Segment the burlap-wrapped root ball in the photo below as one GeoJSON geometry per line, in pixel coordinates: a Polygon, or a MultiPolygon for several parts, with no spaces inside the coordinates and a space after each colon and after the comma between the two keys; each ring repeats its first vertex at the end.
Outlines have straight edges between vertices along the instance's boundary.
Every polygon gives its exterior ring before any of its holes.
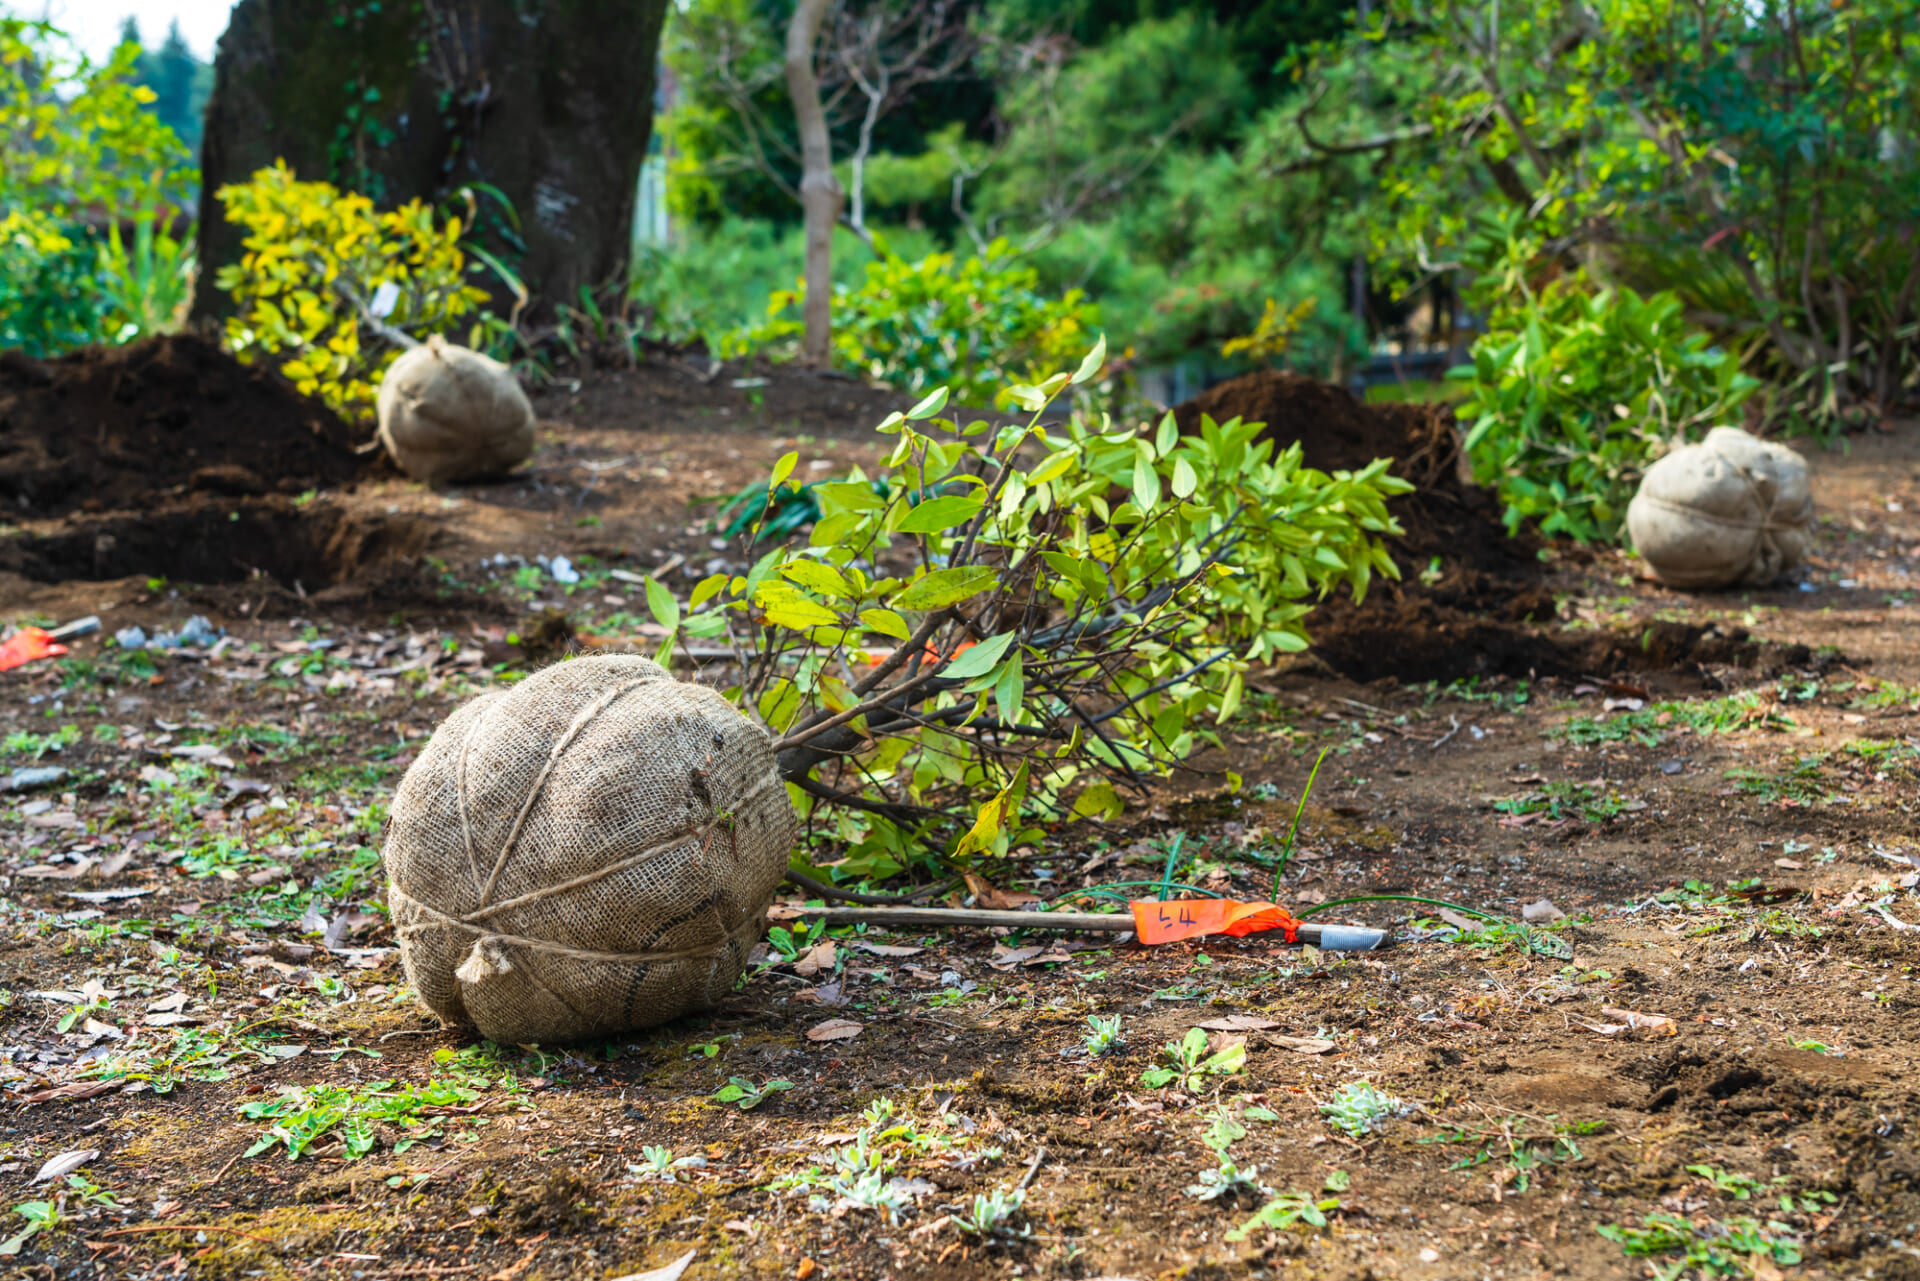
{"type": "Polygon", "coordinates": [[[440,1018],[503,1043],[551,1043],[618,1034],[716,1004],[742,974],[786,865],[796,826],[767,734],[709,688],[677,682],[657,663],[635,656],[598,656],[559,662],[507,690],[482,695],[448,717],[404,777],[393,802],[384,851],[392,915],[407,976],[422,1001],[440,1018]]]}
{"type": "Polygon", "coordinates": [[[387,371],[377,395],[378,440],[407,475],[431,485],[489,478],[503,474],[530,456],[535,442],[535,417],[529,401],[508,367],[478,352],[446,343],[436,334],[423,345],[402,354],[387,371]]]}
{"type": "Polygon", "coordinates": [[[1663,584],[1680,588],[1708,588],[1738,584],[1763,585],[1806,560],[1813,507],[1805,460],[1791,450],[1756,438],[1739,429],[1723,427],[1712,430],[1702,442],[1675,449],[1650,467],[1627,511],[1627,527],[1634,546],[1663,584]]]}

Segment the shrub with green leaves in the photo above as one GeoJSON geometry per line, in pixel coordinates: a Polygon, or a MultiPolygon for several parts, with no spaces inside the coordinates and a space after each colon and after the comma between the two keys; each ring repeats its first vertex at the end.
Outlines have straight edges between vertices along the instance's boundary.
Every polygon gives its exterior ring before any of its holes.
{"type": "MultiPolygon", "coordinates": [[[[1055,820],[1119,813],[1119,787],[1145,788],[1217,736],[1242,703],[1245,666],[1308,648],[1303,622],[1312,598],[1344,585],[1361,597],[1375,572],[1396,573],[1380,539],[1397,531],[1384,500],[1410,487],[1387,474],[1388,459],[1337,477],[1304,468],[1297,446],[1277,454],[1255,424],[1207,422],[1183,437],[1171,419],[1135,429],[1079,416],[1042,425],[1042,412],[1074,382],[1091,379],[1105,360],[1100,343],[1078,369],[1008,392],[1033,415],[1023,426],[938,421],[944,390],[878,429],[897,440],[879,480],[860,474],[816,487],[823,513],[805,546],[768,551],[744,574],[714,573],[695,587],[685,608],[662,589],[648,595],[671,649],[685,637],[727,641],[738,649],[744,681],[726,695],[767,727],[801,815],[848,851],[833,873],[843,878],[890,876],[937,844],[960,866],[1029,839],[1023,813],[1055,820]]],[[[790,484],[796,454],[778,463],[769,488],[790,484]]]]}
{"type": "Polygon", "coordinates": [[[1628,503],[1648,465],[1671,447],[1700,438],[1711,427],[1732,422],[1736,408],[1759,386],[1729,353],[1710,348],[1706,335],[1688,329],[1679,297],[1667,291],[1643,298],[1626,287],[1594,290],[1580,278],[1564,278],[1534,293],[1520,283],[1524,303],[1495,315],[1489,330],[1472,348],[1473,363],[1450,374],[1469,383],[1469,394],[1458,410],[1477,482],[1497,489],[1510,531],[1531,520],[1545,533],[1589,541],[1619,538],[1628,503]]]}
{"type": "Polygon", "coordinates": [[[180,138],[145,109],[155,95],[137,83],[138,45],[125,44],[103,64],[86,58],[66,35],[47,23],[0,16],[0,348],[21,347],[40,357],[93,342],[122,341],[178,324],[192,274],[191,236],[170,236],[164,223],[192,199],[196,176],[180,138]],[[122,239],[118,226],[124,217],[138,227],[131,241],[122,239]],[[90,225],[104,213],[104,232],[90,225]]]}
{"type": "MultiPolygon", "coordinates": [[[[912,392],[943,386],[960,405],[985,406],[1002,399],[1009,384],[1035,380],[1082,348],[1098,323],[1098,311],[1077,288],[1054,300],[1040,294],[1036,269],[1011,261],[1011,246],[997,239],[982,253],[962,260],[952,253],[934,253],[910,263],[875,235],[876,260],[868,264],[857,288],[836,288],[832,312],[834,355],[845,367],[912,392]]],[[[805,297],[804,282],[793,290],[773,294],[765,322],[737,332],[723,342],[723,354],[734,355],[767,348],[781,350],[796,344],[803,328],[799,316],[805,297]]]]}

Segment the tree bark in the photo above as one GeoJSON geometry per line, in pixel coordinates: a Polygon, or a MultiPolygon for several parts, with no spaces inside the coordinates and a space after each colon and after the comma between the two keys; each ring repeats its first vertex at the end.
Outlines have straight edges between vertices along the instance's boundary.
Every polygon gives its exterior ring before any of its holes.
{"type": "Polygon", "coordinates": [[[842,192],[832,170],[831,140],[821,100],[814,62],[816,39],[831,0],[799,0],[786,31],[785,71],[802,147],[803,170],[800,191],[805,230],[805,270],[806,294],[803,309],[803,335],[800,358],[804,364],[824,367],[830,360],[832,281],[831,272],[831,236],[838,217],[842,192]]]}
{"type": "Polygon", "coordinates": [[[638,176],[650,140],[658,43],[669,0],[444,0],[349,6],[330,0],[240,0],[219,45],[203,148],[195,317],[220,316],[230,303],[212,284],[219,268],[241,258],[243,231],[225,219],[217,190],[283,158],[302,180],[324,180],[367,194],[383,209],[414,199],[446,200],[472,184],[490,184],[512,204],[513,217],[484,195],[475,204],[478,241],[516,271],[533,295],[535,316],[591,287],[621,280],[628,257],[638,176]]]}

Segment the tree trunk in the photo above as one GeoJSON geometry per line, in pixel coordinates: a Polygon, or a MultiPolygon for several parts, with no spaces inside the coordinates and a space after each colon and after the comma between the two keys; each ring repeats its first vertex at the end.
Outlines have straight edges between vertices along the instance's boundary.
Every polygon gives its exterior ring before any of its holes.
{"type": "Polygon", "coordinates": [[[801,362],[816,366],[828,365],[830,357],[832,282],[831,271],[831,238],[838,216],[841,191],[832,171],[831,142],[814,67],[814,44],[831,0],[799,0],[786,31],[785,70],[802,146],[803,172],[800,190],[805,229],[805,292],[801,362]]]}
{"type": "Polygon", "coordinates": [[[196,318],[224,314],[230,303],[212,284],[219,268],[241,257],[242,229],[226,221],[216,192],[283,157],[302,180],[324,180],[364,193],[385,209],[418,197],[437,202],[471,185],[490,184],[512,203],[512,217],[484,194],[476,203],[479,241],[517,272],[533,295],[536,314],[576,298],[580,288],[621,280],[629,252],[637,180],[650,140],[658,44],[668,0],[422,0],[419,4],[343,5],[331,0],[239,0],[218,50],[203,149],[196,318]]]}

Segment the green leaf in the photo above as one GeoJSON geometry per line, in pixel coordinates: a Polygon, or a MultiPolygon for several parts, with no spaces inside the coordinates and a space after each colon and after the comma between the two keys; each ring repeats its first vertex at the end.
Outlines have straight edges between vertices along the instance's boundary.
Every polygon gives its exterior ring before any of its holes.
{"type": "Polygon", "coordinates": [[[798,454],[794,451],[789,451],[776,462],[768,486],[769,491],[776,489],[785,481],[792,472],[797,464],[798,454]]]}
{"type": "Polygon", "coordinates": [[[1134,501],[1143,513],[1151,511],[1160,498],[1159,478],[1143,449],[1136,457],[1133,472],[1133,487],[1134,501]]]}
{"type": "Polygon", "coordinates": [[[912,420],[922,420],[937,414],[946,404],[948,397],[948,389],[942,385],[908,411],[906,417],[912,420]]]}
{"type": "Polygon", "coordinates": [[[868,609],[860,613],[859,618],[871,630],[904,641],[911,639],[911,630],[902,616],[890,609],[868,609]]]}
{"type": "Polygon", "coordinates": [[[1105,364],[1107,349],[1106,337],[1103,333],[1098,339],[1095,346],[1082,361],[1071,380],[1074,385],[1084,384],[1096,376],[1105,364]]]}
{"type": "Polygon", "coordinates": [[[1184,500],[1192,496],[1198,488],[1198,477],[1190,462],[1185,457],[1175,459],[1171,483],[1172,490],[1177,499],[1184,500]]]}
{"type": "Polygon", "coordinates": [[[655,579],[651,577],[646,580],[645,589],[649,610],[655,622],[671,631],[677,629],[680,619],[680,607],[672,593],[655,579]]]}
{"type": "Polygon", "coordinates": [[[896,528],[903,533],[936,533],[961,524],[971,519],[983,506],[984,500],[976,497],[944,496],[925,501],[912,508],[896,528]]]}
{"type": "Polygon", "coordinates": [[[966,650],[942,669],[941,675],[946,678],[969,679],[986,674],[998,663],[1015,638],[1015,634],[1010,632],[979,643],[966,650]]]}
{"type": "Polygon", "coordinates": [[[824,562],[810,559],[799,559],[781,566],[781,573],[787,578],[823,595],[838,599],[851,599],[855,594],[853,588],[839,571],[824,562]]]}
{"type": "Polygon", "coordinates": [[[1072,814],[1077,817],[1107,820],[1118,817],[1124,808],[1112,783],[1104,779],[1098,779],[1082,790],[1072,806],[1072,814]]]}
{"type": "Polygon", "coordinates": [[[836,613],[801,593],[789,584],[776,582],[765,585],[754,596],[755,603],[761,608],[770,623],[795,630],[838,623],[839,617],[836,613]]]}
{"type": "Polygon", "coordinates": [[[1164,457],[1171,453],[1180,438],[1176,418],[1172,412],[1168,412],[1161,421],[1157,430],[1155,442],[1155,451],[1158,456],[1164,457]]]}
{"type": "Polygon", "coordinates": [[[928,610],[945,608],[985,591],[994,585],[998,575],[992,568],[974,566],[946,568],[929,572],[906,586],[891,602],[895,608],[906,610],[928,610]]]}

